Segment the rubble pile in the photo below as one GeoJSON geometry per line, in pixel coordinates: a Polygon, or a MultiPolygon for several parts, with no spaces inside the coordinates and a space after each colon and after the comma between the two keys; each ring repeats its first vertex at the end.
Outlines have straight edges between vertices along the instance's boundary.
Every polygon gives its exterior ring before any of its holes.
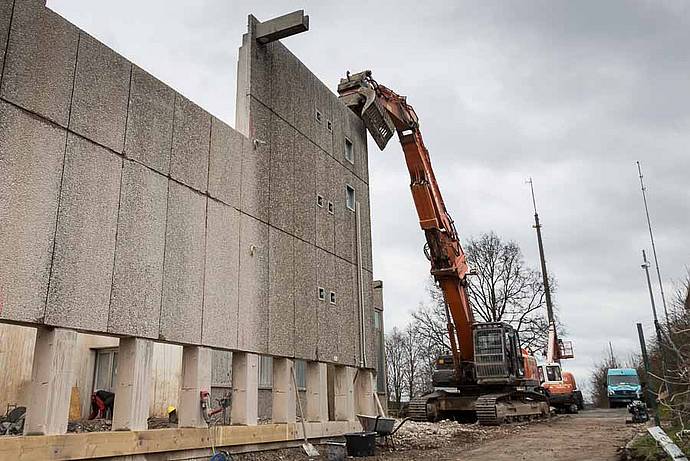
{"type": "Polygon", "coordinates": [[[489,427],[476,424],[463,424],[450,420],[444,420],[436,423],[407,421],[395,435],[396,446],[400,449],[418,449],[422,450],[442,447],[451,442],[455,445],[462,444],[468,444],[489,439],[495,437],[498,433],[517,432],[521,430],[522,425],[514,425],[499,427],[489,427]]]}

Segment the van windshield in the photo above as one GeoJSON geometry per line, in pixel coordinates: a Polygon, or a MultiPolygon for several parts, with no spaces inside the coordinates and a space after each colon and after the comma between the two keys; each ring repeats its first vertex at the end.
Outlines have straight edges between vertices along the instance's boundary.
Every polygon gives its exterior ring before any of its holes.
{"type": "Polygon", "coordinates": [[[608,385],[639,385],[639,380],[638,376],[634,375],[609,375],[608,378],[608,385]]]}

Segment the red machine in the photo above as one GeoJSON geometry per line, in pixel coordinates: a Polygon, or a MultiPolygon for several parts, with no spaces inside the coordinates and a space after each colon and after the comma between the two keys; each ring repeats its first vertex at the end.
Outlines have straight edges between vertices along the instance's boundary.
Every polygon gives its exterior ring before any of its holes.
{"type": "Polygon", "coordinates": [[[545,416],[549,411],[546,397],[540,390],[536,361],[521,348],[517,332],[509,325],[501,322],[475,323],[466,288],[468,269],[454,223],[447,211],[432,168],[429,154],[424,144],[417,115],[405,98],[373,80],[370,70],[342,78],[338,87],[339,99],[361,118],[380,149],[384,148],[393,135],[397,133],[404,153],[411,180],[411,190],[421,227],[426,237],[425,253],[431,264],[431,273],[443,292],[448,320],[447,326],[452,356],[439,357],[434,375],[434,392],[410,402],[410,416],[419,420],[435,420],[450,416],[467,416],[478,419],[481,424],[497,425],[506,420],[545,416]]]}

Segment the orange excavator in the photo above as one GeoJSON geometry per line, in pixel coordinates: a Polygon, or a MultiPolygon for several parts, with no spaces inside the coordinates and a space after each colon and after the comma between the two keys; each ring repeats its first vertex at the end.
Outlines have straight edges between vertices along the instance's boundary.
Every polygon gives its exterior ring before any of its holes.
{"type": "Polygon", "coordinates": [[[584,407],[582,392],[578,388],[573,374],[561,369],[561,359],[569,359],[574,357],[572,343],[558,338],[544,251],[539,218],[537,211],[532,178],[529,182],[533,201],[535,223],[534,227],[536,231],[547,311],[548,329],[548,338],[545,363],[539,365],[539,373],[541,384],[549,400],[549,404],[557,410],[569,413],[576,413],[584,407]]]}
{"type": "Polygon", "coordinates": [[[372,77],[371,70],[355,74],[348,73],[338,86],[339,99],[360,118],[380,149],[384,149],[390,139],[397,133],[411,178],[411,190],[420,225],[426,236],[425,254],[431,265],[431,274],[443,292],[447,319],[447,331],[450,339],[451,355],[438,358],[434,375],[434,392],[410,401],[409,411],[411,418],[419,420],[437,420],[450,417],[465,417],[476,420],[485,425],[497,425],[503,422],[549,416],[549,405],[539,381],[536,359],[521,348],[518,333],[511,325],[501,322],[475,323],[467,292],[468,267],[453,220],[447,211],[433,171],[429,154],[424,144],[417,115],[404,97],[376,82],[372,77]]]}

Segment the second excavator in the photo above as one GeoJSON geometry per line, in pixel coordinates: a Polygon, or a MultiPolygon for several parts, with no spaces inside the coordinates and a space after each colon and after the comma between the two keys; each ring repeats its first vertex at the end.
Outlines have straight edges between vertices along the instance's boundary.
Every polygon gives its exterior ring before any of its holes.
{"type": "Polygon", "coordinates": [[[434,392],[410,401],[410,417],[421,420],[437,420],[449,417],[464,417],[477,420],[483,425],[497,425],[507,421],[549,416],[549,406],[547,398],[540,385],[536,359],[521,347],[518,333],[511,325],[501,322],[475,323],[467,291],[468,267],[455,225],[445,206],[431,163],[429,153],[424,144],[417,115],[407,99],[375,81],[370,70],[355,74],[348,73],[338,86],[339,99],[360,118],[378,146],[382,151],[396,132],[401,144],[411,181],[410,186],[420,225],[426,236],[425,254],[431,264],[431,273],[443,293],[452,355],[438,358],[434,378],[434,392]]]}

